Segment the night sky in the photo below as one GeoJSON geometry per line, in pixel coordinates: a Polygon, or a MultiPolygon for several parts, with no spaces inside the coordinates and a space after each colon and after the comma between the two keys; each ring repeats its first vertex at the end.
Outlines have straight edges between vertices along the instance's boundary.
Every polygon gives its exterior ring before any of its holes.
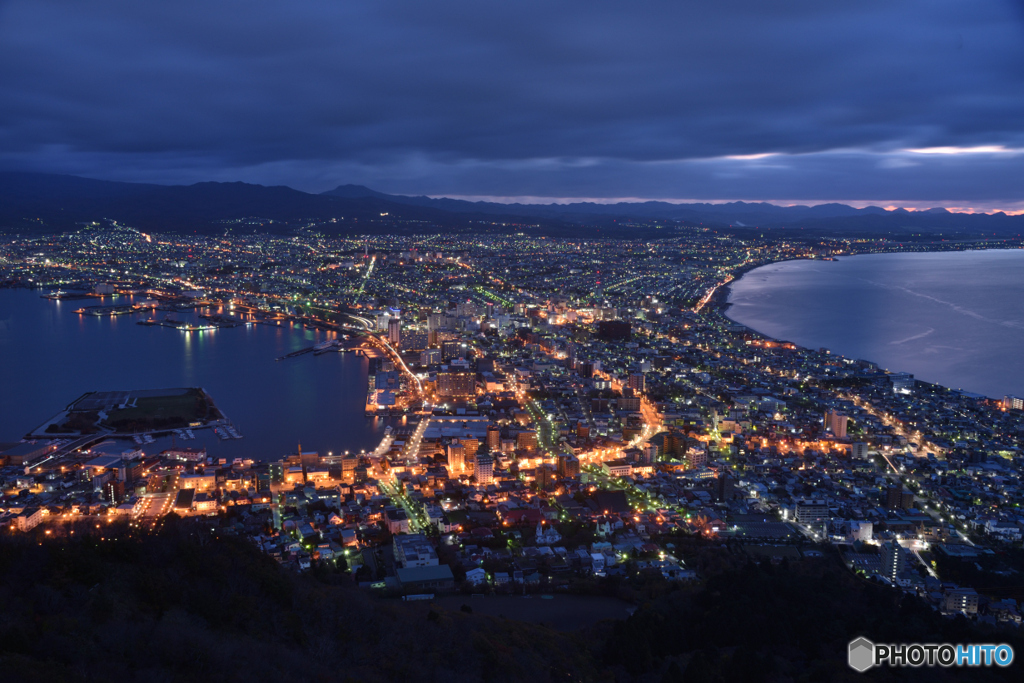
{"type": "Polygon", "coordinates": [[[764,200],[1024,210],[1024,4],[1021,0],[689,1],[296,0],[191,2],[0,0],[0,167],[159,183],[238,180],[322,191],[343,183],[365,184],[381,191],[466,197],[560,199],[764,200]]]}

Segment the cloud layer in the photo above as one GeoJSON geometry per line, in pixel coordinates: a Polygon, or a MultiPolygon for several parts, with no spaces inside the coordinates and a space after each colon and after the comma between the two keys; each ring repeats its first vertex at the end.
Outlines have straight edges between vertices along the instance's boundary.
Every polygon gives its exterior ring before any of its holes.
{"type": "Polygon", "coordinates": [[[729,0],[712,3],[535,1],[353,0],[174,2],[11,0],[0,4],[0,166],[127,180],[190,182],[211,179],[252,181],[319,191],[347,181],[399,193],[498,196],[881,201],[1024,209],[1024,143],[1024,13],[1020,2],[931,0],[830,2],[729,0]]]}

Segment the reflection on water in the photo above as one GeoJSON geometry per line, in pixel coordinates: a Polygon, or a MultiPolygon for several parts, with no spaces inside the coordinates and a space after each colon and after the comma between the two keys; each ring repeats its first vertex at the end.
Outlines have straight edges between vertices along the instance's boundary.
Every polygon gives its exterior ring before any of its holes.
{"type": "MultiPolygon", "coordinates": [[[[384,426],[363,416],[367,379],[367,360],[350,353],[309,354],[277,363],[274,359],[337,335],[302,328],[259,325],[186,333],[171,328],[142,326],[135,322],[151,317],[162,318],[166,313],[97,317],[73,313],[84,305],[96,305],[96,301],[53,302],[40,298],[41,292],[24,290],[0,290],[0,320],[7,321],[0,333],[3,390],[0,394],[0,441],[17,440],[87,391],[202,386],[245,438],[221,442],[210,430],[196,431],[197,439],[180,445],[206,445],[212,457],[271,459],[294,451],[300,439],[304,450],[335,451],[373,449],[381,438],[384,426]]],[[[199,323],[197,314],[175,313],[174,318],[199,323]]]]}
{"type": "Polygon", "coordinates": [[[1021,331],[1024,327],[1024,250],[992,250],[988,251],[866,255],[841,258],[837,261],[793,261],[774,264],[753,270],[731,286],[729,317],[766,335],[812,348],[824,347],[848,357],[872,360],[888,370],[910,372],[920,379],[997,398],[1007,394],[1024,395],[1024,355],[1019,353],[1021,331]]]}

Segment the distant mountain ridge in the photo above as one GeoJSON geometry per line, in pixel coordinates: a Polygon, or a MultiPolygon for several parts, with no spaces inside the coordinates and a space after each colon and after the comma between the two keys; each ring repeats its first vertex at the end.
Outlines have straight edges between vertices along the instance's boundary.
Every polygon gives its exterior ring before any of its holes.
{"type": "Polygon", "coordinates": [[[449,213],[425,207],[415,207],[371,197],[347,199],[303,192],[284,186],[266,186],[236,182],[204,182],[186,186],[114,182],[64,175],[0,172],[0,227],[69,230],[84,222],[112,219],[144,230],[209,232],[226,227],[223,222],[255,217],[297,225],[303,222],[342,219],[354,222],[378,219],[384,214],[416,220],[445,222],[451,218],[449,213]]]}
{"type": "Polygon", "coordinates": [[[986,214],[953,213],[943,208],[933,208],[923,211],[911,211],[901,208],[890,210],[877,206],[858,208],[839,203],[812,205],[781,206],[767,202],[677,203],[660,201],[604,203],[589,202],[537,204],[501,203],[418,196],[389,195],[358,185],[342,185],[323,194],[348,198],[369,197],[385,198],[389,201],[450,211],[482,214],[495,213],[585,221],[594,216],[672,220],[683,220],[696,223],[724,224],[741,227],[808,227],[838,229],[845,218],[856,229],[910,228],[933,229],[983,229],[990,226],[995,230],[1014,228],[1024,232],[1024,219],[1002,213],[986,214]]]}
{"type": "Polygon", "coordinates": [[[697,203],[681,204],[659,201],[605,204],[590,202],[563,204],[514,204],[386,194],[360,185],[344,185],[317,195],[282,186],[266,186],[237,182],[203,182],[185,186],[106,181],[67,175],[11,172],[0,172],[0,229],[42,232],[66,231],[88,222],[112,219],[143,230],[210,233],[224,230],[242,219],[260,218],[283,225],[247,223],[246,231],[289,232],[310,224],[326,231],[353,233],[436,231],[509,231],[527,229],[558,236],[631,236],[639,233],[621,223],[671,221],[724,228],[799,229],[829,234],[902,234],[919,231],[1006,237],[1024,234],[1024,216],[953,213],[941,208],[915,212],[871,206],[860,209],[837,203],[808,206],[780,206],[764,202],[697,203]]]}

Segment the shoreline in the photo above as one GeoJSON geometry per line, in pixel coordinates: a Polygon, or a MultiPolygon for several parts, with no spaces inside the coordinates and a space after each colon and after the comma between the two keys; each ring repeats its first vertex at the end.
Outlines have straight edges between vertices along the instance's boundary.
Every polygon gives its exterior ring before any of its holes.
{"type": "MultiPolygon", "coordinates": [[[[733,287],[742,277],[756,269],[780,263],[795,261],[816,261],[825,259],[801,257],[781,259],[753,265],[744,266],[734,271],[732,280],[719,288],[708,302],[708,307],[729,323],[743,327],[764,340],[780,343],[789,343],[804,351],[813,351],[814,349],[789,339],[781,339],[767,334],[729,316],[728,312],[732,305],[729,300],[733,287]]],[[[955,252],[1005,250],[1019,251],[1024,250],[1024,246],[1000,246],[996,247],[960,248],[933,250],[910,250],[880,251],[876,250],[836,255],[836,258],[883,254],[933,254],[955,252]]],[[[920,379],[915,376],[916,381],[949,391],[982,398],[986,400],[1001,400],[1001,397],[993,397],[984,393],[953,388],[944,384],[920,379]]],[[[850,356],[829,351],[835,355],[850,360],[850,356]]],[[[871,358],[860,359],[875,363],[871,358]]],[[[895,372],[887,369],[886,372],[895,372]]]]}

